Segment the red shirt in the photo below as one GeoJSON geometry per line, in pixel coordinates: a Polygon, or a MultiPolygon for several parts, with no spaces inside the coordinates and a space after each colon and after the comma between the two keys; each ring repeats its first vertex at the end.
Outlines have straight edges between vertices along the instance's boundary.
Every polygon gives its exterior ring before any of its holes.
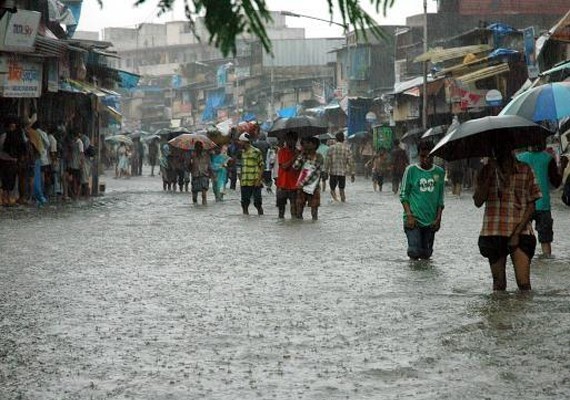
{"type": "Polygon", "coordinates": [[[277,158],[279,166],[277,179],[276,186],[281,189],[294,190],[297,188],[297,181],[300,170],[297,170],[292,167],[295,156],[295,150],[287,147],[281,147],[278,152],[277,158]],[[281,165],[290,162],[289,168],[282,168],[281,165]]]}

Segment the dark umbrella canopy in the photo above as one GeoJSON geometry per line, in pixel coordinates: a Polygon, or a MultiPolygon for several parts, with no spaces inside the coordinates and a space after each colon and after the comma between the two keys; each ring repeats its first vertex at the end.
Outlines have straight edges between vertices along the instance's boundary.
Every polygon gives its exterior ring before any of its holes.
{"type": "Polygon", "coordinates": [[[359,131],[347,137],[348,140],[355,141],[360,141],[365,139],[371,137],[370,133],[367,131],[359,131]]]}
{"type": "Polygon", "coordinates": [[[316,137],[321,141],[327,141],[333,139],[335,139],[335,136],[330,133],[327,132],[327,133],[320,134],[315,136],[316,137]]]}
{"type": "Polygon", "coordinates": [[[424,129],[420,128],[413,128],[409,130],[399,139],[404,142],[412,142],[417,141],[420,137],[425,131],[424,129]]]}
{"type": "Polygon", "coordinates": [[[441,126],[436,126],[428,129],[421,137],[421,139],[432,139],[436,137],[444,135],[447,131],[448,127],[447,125],[439,125],[441,126]]]}
{"type": "Polygon", "coordinates": [[[188,133],[192,133],[189,129],[182,127],[179,127],[175,128],[161,128],[154,132],[155,135],[162,136],[167,136],[167,137],[172,135],[175,136],[182,134],[188,133]]]}
{"type": "Polygon", "coordinates": [[[470,120],[461,124],[437,143],[431,154],[442,158],[448,161],[476,157],[491,157],[495,155],[495,150],[500,146],[505,146],[512,150],[541,144],[545,138],[554,133],[543,127],[521,117],[508,115],[509,116],[493,116],[470,120]]]}
{"type": "Polygon", "coordinates": [[[282,118],[275,120],[271,128],[268,132],[268,136],[275,137],[284,137],[288,131],[293,131],[297,132],[300,138],[308,137],[326,133],[328,129],[327,125],[317,118],[309,116],[296,116],[298,117],[282,118]]]}

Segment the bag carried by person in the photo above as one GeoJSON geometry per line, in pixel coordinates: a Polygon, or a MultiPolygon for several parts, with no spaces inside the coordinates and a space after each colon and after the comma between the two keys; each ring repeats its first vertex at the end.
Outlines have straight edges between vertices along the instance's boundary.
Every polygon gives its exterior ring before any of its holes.
{"type": "Polygon", "coordinates": [[[313,195],[319,183],[319,179],[314,179],[313,175],[317,173],[317,168],[314,164],[309,162],[305,162],[298,177],[297,184],[298,187],[302,187],[303,192],[313,195]]]}
{"type": "Polygon", "coordinates": [[[93,145],[89,145],[84,151],[84,155],[87,157],[94,157],[95,155],[95,147],[93,145]]]}
{"type": "Polygon", "coordinates": [[[566,180],[562,189],[562,200],[565,205],[570,206],[570,176],[568,176],[566,180]]]}

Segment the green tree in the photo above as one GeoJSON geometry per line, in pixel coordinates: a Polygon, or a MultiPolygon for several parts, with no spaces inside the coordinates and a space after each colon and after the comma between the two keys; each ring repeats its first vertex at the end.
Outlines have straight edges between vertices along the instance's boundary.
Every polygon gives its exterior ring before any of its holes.
{"type": "MultiPolygon", "coordinates": [[[[208,43],[219,48],[224,55],[236,52],[236,38],[243,33],[249,33],[258,38],[267,52],[271,52],[271,43],[264,26],[273,22],[265,0],[179,0],[184,2],[185,14],[195,35],[195,16],[203,16],[206,27],[210,35],[208,43]]],[[[352,28],[356,30],[357,35],[367,36],[367,32],[378,39],[385,37],[384,31],[377,25],[372,16],[360,7],[360,0],[319,0],[326,1],[325,5],[332,20],[334,10],[338,9],[344,26],[348,29],[352,28]]],[[[396,0],[367,0],[374,6],[377,13],[381,11],[385,14],[388,8],[392,7],[396,0]]],[[[178,0],[157,0],[157,13],[160,15],[172,9],[173,4],[178,0]]],[[[151,0],[130,0],[137,6],[151,0]]],[[[97,0],[102,8],[105,0],[97,0]]]]}

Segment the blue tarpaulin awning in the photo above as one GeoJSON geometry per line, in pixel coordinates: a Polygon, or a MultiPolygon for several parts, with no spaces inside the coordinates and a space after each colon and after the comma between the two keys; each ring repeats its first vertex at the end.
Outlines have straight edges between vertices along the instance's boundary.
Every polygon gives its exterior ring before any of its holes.
{"type": "Polygon", "coordinates": [[[140,79],[140,75],[134,74],[126,71],[120,70],[118,70],[118,73],[120,80],[119,86],[123,88],[130,89],[137,87],[140,79]]]}
{"type": "Polygon", "coordinates": [[[280,118],[289,118],[297,116],[298,112],[298,106],[292,106],[294,107],[289,107],[280,109],[277,113],[280,118]]]}
{"type": "Polygon", "coordinates": [[[221,89],[214,90],[207,93],[207,97],[206,106],[203,114],[202,115],[202,122],[213,121],[216,119],[217,114],[217,110],[222,107],[226,104],[226,94],[224,88],[219,88],[221,89]]]}
{"type": "Polygon", "coordinates": [[[251,113],[244,113],[241,117],[240,121],[251,122],[256,120],[257,118],[255,114],[251,113]]]}

